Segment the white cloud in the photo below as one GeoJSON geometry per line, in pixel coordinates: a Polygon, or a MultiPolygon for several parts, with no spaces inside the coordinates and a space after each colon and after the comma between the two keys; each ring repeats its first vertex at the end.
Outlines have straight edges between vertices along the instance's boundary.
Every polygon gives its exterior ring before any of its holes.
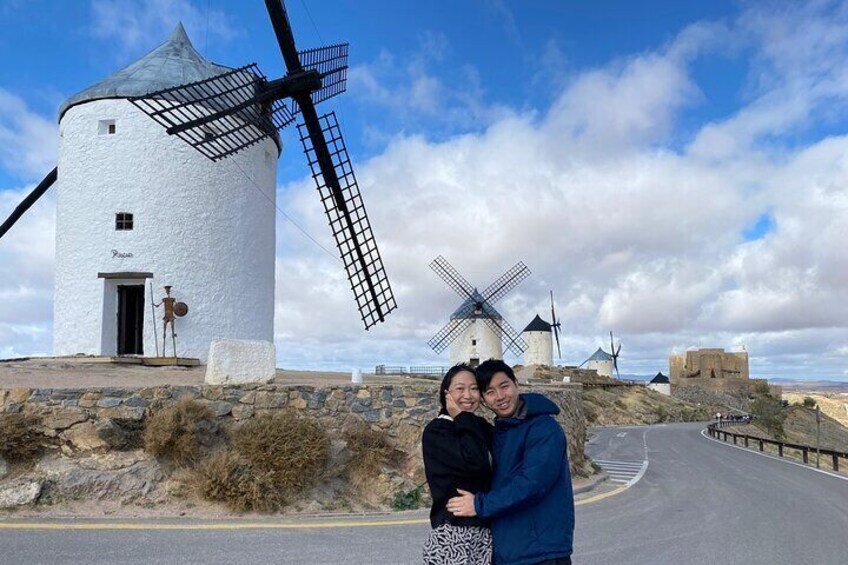
{"type": "Polygon", "coordinates": [[[42,178],[56,166],[58,139],[58,126],[52,121],[30,110],[24,100],[0,87],[0,164],[5,170],[28,179],[42,178]]]}

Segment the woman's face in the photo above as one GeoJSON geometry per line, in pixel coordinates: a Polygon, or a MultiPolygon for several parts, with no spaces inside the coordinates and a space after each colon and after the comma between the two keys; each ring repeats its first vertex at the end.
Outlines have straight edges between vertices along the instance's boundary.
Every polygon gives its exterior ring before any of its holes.
{"type": "Polygon", "coordinates": [[[452,380],[447,392],[454,400],[462,411],[466,411],[473,412],[478,408],[481,396],[474,376],[471,372],[465,371],[461,371],[453,376],[452,380]]]}

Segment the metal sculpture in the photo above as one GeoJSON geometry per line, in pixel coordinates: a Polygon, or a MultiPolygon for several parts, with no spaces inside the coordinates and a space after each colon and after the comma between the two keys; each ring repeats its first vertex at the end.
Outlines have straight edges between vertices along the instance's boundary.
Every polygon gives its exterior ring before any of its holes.
{"type": "MultiPolygon", "coordinates": [[[[372,230],[335,113],[318,115],[315,105],[344,92],[346,87],[348,47],[346,43],[298,52],[285,6],[281,0],[265,0],[266,6],[287,72],[282,78],[268,80],[254,64],[223,72],[207,79],[129,98],[132,103],[165,128],[168,134],[177,136],[212,161],[224,159],[266,138],[277,136],[278,130],[292,123],[300,115],[302,119],[298,132],[365,328],[369,329],[397,307],[372,230]]],[[[23,213],[56,180],[57,172],[55,168],[0,228],[0,238],[23,213]]]]}
{"type": "Polygon", "coordinates": [[[175,307],[176,299],[170,295],[172,286],[168,285],[164,286],[166,296],[158,303],[152,303],[155,308],[162,306],[164,308],[163,319],[163,340],[162,357],[166,357],[166,339],[168,326],[170,325],[172,338],[172,342],[174,357],[177,358],[176,347],[176,336],[174,327],[175,315],[175,307]]]}
{"type": "Polygon", "coordinates": [[[481,320],[506,342],[506,347],[516,355],[521,355],[526,348],[526,344],[519,334],[502,317],[492,304],[502,298],[532,273],[522,262],[518,263],[491,284],[481,293],[466,280],[440,255],[430,263],[430,268],[465,300],[464,306],[457,310],[446,325],[429,340],[428,344],[436,353],[440,353],[452,342],[472,323],[477,319],[481,320]]]}

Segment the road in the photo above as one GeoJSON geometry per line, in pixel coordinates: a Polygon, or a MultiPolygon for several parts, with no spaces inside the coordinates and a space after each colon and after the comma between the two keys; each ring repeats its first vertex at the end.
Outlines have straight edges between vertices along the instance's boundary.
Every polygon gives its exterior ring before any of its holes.
{"type": "MultiPolygon", "coordinates": [[[[845,565],[848,561],[848,481],[717,443],[699,434],[704,425],[680,424],[663,426],[602,429],[587,447],[587,452],[609,470],[612,480],[599,492],[590,493],[578,501],[574,563],[578,565],[625,564],[676,565],[722,564],[771,565],[814,563],[821,565],[845,565]]],[[[156,522],[67,522],[37,524],[10,516],[0,520],[0,562],[21,565],[62,565],[84,563],[93,565],[250,564],[294,564],[395,565],[420,563],[420,549],[429,529],[421,513],[388,516],[377,525],[374,518],[348,519],[344,522],[315,521],[242,523],[156,522]]]]}

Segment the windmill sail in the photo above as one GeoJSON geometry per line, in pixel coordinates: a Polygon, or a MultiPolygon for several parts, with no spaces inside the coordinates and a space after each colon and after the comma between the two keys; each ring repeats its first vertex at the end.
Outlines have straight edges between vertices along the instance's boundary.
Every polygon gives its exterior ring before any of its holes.
{"type": "Polygon", "coordinates": [[[334,112],[319,118],[321,135],[318,139],[324,147],[315,143],[315,137],[306,125],[299,125],[300,137],[336,243],[340,253],[363,321],[367,329],[384,319],[387,314],[397,307],[372,231],[351,164],[334,112]]]}
{"type": "Polygon", "coordinates": [[[2,238],[20,218],[56,181],[58,176],[58,168],[56,166],[32,191],[15,209],[0,227],[0,238],[2,238]]]}

